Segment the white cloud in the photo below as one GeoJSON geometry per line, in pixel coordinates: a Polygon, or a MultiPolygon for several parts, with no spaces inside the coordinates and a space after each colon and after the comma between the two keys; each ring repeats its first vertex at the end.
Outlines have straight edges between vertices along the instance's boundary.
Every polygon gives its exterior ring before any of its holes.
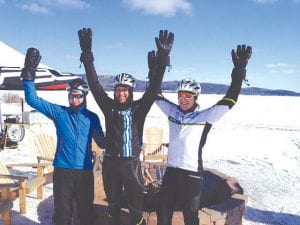
{"type": "Polygon", "coordinates": [[[90,6],[86,1],[80,0],[38,0],[40,4],[45,5],[46,5],[58,8],[67,8],[78,9],[82,9],[90,7],[90,6]]]}
{"type": "Polygon", "coordinates": [[[286,67],[284,68],[289,67],[289,65],[285,63],[269,63],[271,64],[266,64],[266,67],[269,68],[283,68],[286,67]]]}
{"type": "Polygon", "coordinates": [[[297,66],[289,64],[283,63],[278,63],[274,64],[266,64],[266,68],[268,69],[270,73],[274,73],[287,74],[295,74],[300,72],[298,68],[297,70],[297,66]]]}
{"type": "MultiPolygon", "coordinates": [[[[260,4],[272,4],[277,2],[280,0],[250,0],[253,2],[260,4]]],[[[300,0],[289,0],[297,4],[300,3],[300,0]]]]}
{"type": "Polygon", "coordinates": [[[254,2],[261,4],[271,4],[276,2],[279,0],[251,0],[254,2]]]}
{"type": "Polygon", "coordinates": [[[162,15],[168,17],[174,16],[178,11],[182,11],[187,14],[190,14],[192,10],[192,5],[187,1],[189,0],[123,0],[123,3],[129,6],[130,9],[135,10],[140,10],[147,14],[158,15],[162,15]]]}
{"type": "Polygon", "coordinates": [[[25,4],[20,7],[23,9],[29,11],[32,13],[43,14],[48,14],[49,12],[47,8],[40,5],[36,3],[33,3],[29,4],[25,4]]]}
{"type": "MultiPolygon", "coordinates": [[[[83,9],[91,7],[88,3],[83,0],[30,0],[32,1],[24,0],[17,0],[20,4],[22,9],[29,11],[33,13],[46,14],[51,13],[49,12],[57,8],[62,9],[83,9]],[[23,4],[20,3],[21,2],[23,2],[23,4]]],[[[0,2],[4,0],[0,0],[0,2]]]]}
{"type": "Polygon", "coordinates": [[[65,54],[65,58],[68,59],[74,60],[75,59],[79,59],[78,55],[76,54],[77,55],[73,54],[65,54]]]}

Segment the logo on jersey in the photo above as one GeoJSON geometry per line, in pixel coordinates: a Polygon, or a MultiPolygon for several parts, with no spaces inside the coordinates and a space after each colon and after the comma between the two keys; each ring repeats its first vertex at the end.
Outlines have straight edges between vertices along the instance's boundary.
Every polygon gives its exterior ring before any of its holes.
{"type": "Polygon", "coordinates": [[[170,121],[176,124],[181,124],[181,122],[173,117],[170,116],[168,117],[169,121],[170,121]]]}

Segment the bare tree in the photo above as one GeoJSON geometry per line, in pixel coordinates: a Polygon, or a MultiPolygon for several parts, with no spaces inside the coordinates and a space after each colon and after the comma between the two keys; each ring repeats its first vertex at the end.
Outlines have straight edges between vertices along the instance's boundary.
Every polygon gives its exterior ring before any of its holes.
{"type": "Polygon", "coordinates": [[[22,102],[22,98],[17,94],[8,93],[4,93],[4,95],[2,97],[2,101],[6,103],[20,103],[22,102]]]}

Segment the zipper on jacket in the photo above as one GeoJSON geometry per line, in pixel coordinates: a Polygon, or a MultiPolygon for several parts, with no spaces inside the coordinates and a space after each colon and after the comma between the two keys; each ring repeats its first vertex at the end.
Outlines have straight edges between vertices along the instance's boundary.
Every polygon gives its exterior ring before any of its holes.
{"type": "Polygon", "coordinates": [[[78,145],[78,140],[79,136],[78,125],[80,123],[79,120],[79,113],[76,113],[75,116],[76,121],[75,126],[76,126],[75,129],[75,138],[76,138],[75,143],[74,156],[73,163],[73,167],[74,169],[77,163],[76,162],[77,157],[78,145]]]}

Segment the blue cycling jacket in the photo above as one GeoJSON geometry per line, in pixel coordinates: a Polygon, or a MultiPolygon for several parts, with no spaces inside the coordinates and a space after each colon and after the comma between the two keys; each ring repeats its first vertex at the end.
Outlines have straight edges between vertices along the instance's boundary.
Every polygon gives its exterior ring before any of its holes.
{"type": "Polygon", "coordinates": [[[92,154],[91,147],[92,137],[96,140],[97,144],[104,149],[104,136],[100,121],[97,115],[89,110],[84,106],[80,107],[78,111],[73,111],[72,108],[51,103],[37,96],[34,81],[24,80],[23,85],[25,93],[26,103],[51,119],[54,123],[56,127],[57,140],[57,144],[55,156],[53,163],[54,167],[59,168],[89,170],[93,168],[92,161],[92,154]]]}

